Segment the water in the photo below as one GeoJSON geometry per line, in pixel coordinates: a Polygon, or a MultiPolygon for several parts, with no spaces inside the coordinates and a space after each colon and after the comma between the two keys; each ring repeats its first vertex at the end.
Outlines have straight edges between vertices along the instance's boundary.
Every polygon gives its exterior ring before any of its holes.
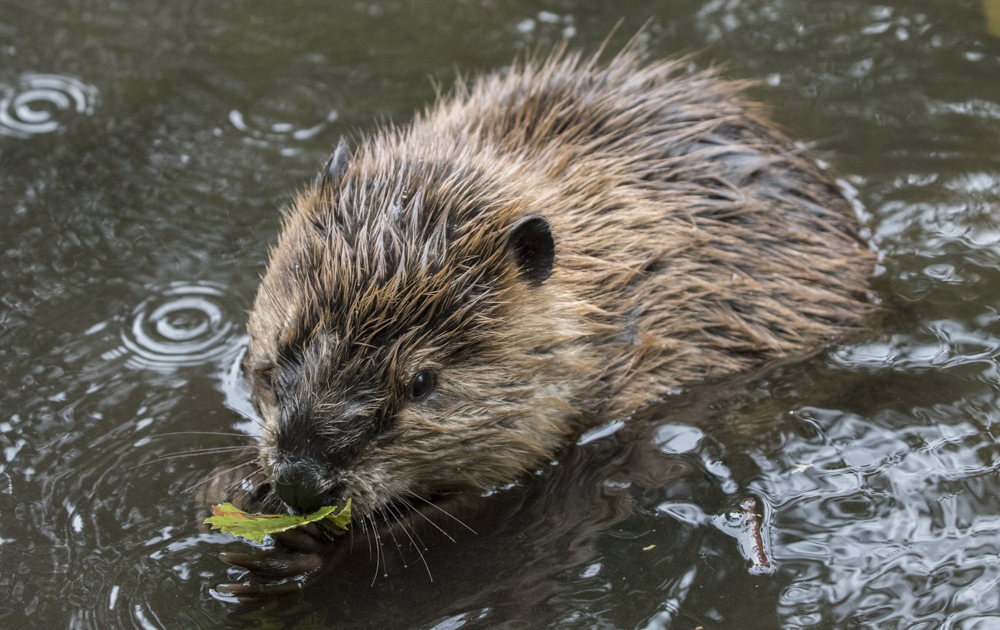
{"type": "Polygon", "coordinates": [[[0,524],[0,626],[13,628],[214,627],[571,628],[1000,628],[1000,410],[1000,3],[995,0],[664,0],[660,2],[325,2],[306,0],[282,3],[8,0],[0,2],[0,524]],[[641,45],[657,56],[691,53],[696,67],[720,63],[727,77],[760,79],[749,95],[770,107],[771,116],[857,190],[882,259],[877,281],[885,312],[878,334],[752,378],[690,395],[625,427],[605,426],[536,477],[495,495],[470,532],[458,528],[425,552],[427,569],[410,549],[388,545],[388,577],[361,551],[328,586],[259,607],[240,608],[212,597],[211,587],[230,578],[215,554],[239,547],[225,536],[198,534],[191,488],[221,460],[219,455],[163,458],[198,448],[228,448],[235,438],[178,433],[249,431],[244,398],[231,369],[241,350],[244,317],[292,190],[309,182],[340,136],[372,129],[376,119],[406,120],[455,75],[503,67],[517,52],[566,38],[592,50],[622,18],[612,49],[652,18],[641,45]],[[741,548],[738,502],[754,496],[762,509],[773,572],[755,576],[741,548]]]}

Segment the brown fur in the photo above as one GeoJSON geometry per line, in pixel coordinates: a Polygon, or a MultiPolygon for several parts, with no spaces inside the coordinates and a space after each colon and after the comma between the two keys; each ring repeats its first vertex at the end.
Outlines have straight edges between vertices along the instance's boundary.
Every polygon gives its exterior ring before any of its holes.
{"type": "Polygon", "coordinates": [[[291,460],[308,461],[325,485],[339,484],[362,516],[410,496],[506,484],[550,458],[562,443],[594,421],[614,419],[688,383],[730,375],[771,360],[807,352],[844,333],[872,309],[865,297],[874,259],[859,240],[852,210],[831,181],[778,132],[756,120],[734,94],[739,88],[708,73],[686,75],[678,61],[647,62],[628,49],[607,64],[559,51],[544,62],[532,62],[458,86],[403,128],[383,127],[358,145],[342,181],[327,181],[297,196],[260,288],[248,325],[251,343],[245,363],[265,425],[259,460],[267,474],[291,460]],[[514,222],[531,214],[548,219],[556,244],[554,272],[540,287],[524,280],[508,251],[506,234],[514,222]],[[409,401],[407,387],[414,373],[429,368],[437,371],[437,386],[426,401],[409,401]]]}

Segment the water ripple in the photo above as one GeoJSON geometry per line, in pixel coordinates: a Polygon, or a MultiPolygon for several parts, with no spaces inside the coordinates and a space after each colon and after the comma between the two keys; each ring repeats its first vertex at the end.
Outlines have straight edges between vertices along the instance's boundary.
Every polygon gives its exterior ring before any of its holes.
{"type": "Polygon", "coordinates": [[[160,295],[145,300],[133,310],[132,325],[121,333],[122,346],[103,355],[106,360],[125,355],[129,356],[126,365],[169,373],[177,368],[206,364],[222,358],[234,351],[234,324],[224,314],[218,303],[224,292],[221,286],[211,283],[188,284],[179,282],[173,284],[160,295]]]}
{"type": "Polygon", "coordinates": [[[329,124],[335,122],[338,118],[338,110],[330,110],[323,121],[308,127],[297,127],[295,124],[283,121],[279,122],[269,121],[266,117],[259,115],[244,116],[242,112],[234,109],[228,114],[231,125],[244,134],[243,140],[248,144],[263,148],[276,144],[283,147],[282,154],[291,155],[298,151],[293,147],[286,146],[292,142],[303,141],[310,139],[324,131],[329,124]]]}
{"type": "Polygon", "coordinates": [[[16,87],[0,84],[0,135],[27,138],[32,135],[50,133],[58,130],[62,125],[53,116],[52,108],[63,111],[71,110],[81,114],[92,115],[98,92],[95,87],[70,76],[47,74],[26,73],[21,75],[16,87]]]}

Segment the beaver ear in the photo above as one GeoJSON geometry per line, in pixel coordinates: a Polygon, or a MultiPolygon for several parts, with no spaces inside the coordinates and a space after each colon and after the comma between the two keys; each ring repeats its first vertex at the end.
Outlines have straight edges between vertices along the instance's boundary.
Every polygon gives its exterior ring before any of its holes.
{"type": "Polygon", "coordinates": [[[314,182],[314,187],[318,189],[325,185],[336,186],[340,184],[347,172],[349,165],[349,154],[345,140],[341,138],[335,151],[328,160],[314,182]]]}
{"type": "Polygon", "coordinates": [[[551,275],[554,261],[554,241],[549,224],[542,216],[529,216],[518,221],[510,228],[508,236],[508,244],[517,265],[526,279],[535,285],[539,285],[551,275]]]}

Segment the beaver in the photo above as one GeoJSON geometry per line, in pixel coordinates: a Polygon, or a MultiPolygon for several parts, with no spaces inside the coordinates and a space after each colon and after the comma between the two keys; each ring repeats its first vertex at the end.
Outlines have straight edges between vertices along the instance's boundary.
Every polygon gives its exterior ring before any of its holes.
{"type": "Polygon", "coordinates": [[[571,437],[600,422],[621,418],[693,383],[720,379],[772,361],[804,355],[857,328],[874,308],[869,291],[874,263],[850,204],[830,178],[738,95],[745,85],[721,80],[713,70],[689,73],[683,60],[649,60],[631,43],[607,62],[559,47],[545,59],[531,58],[470,82],[463,79],[405,126],[383,125],[349,149],[343,139],[311,187],[295,196],[248,318],[249,344],[243,364],[264,429],[257,448],[262,510],[304,513],[349,499],[360,519],[387,509],[400,514],[416,502],[503,486],[550,460],[571,437]]]}

